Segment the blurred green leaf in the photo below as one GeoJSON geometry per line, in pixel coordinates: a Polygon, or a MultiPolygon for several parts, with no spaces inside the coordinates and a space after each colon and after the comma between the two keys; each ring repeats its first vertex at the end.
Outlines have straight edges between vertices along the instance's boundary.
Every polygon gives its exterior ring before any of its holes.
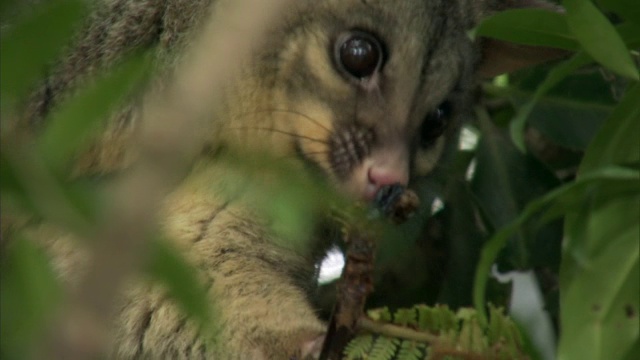
{"type": "Polygon", "coordinates": [[[628,49],[614,27],[607,19],[593,4],[590,0],[564,0],[563,4],[567,10],[567,24],[586,52],[597,61],[613,71],[621,75],[632,79],[639,80],[640,78],[638,71],[629,53],[628,49]]]}
{"type": "Polygon", "coordinates": [[[40,78],[43,74],[45,65],[49,64],[69,41],[80,20],[86,12],[88,3],[82,0],[71,0],[65,1],[58,0],[45,2],[36,8],[30,15],[11,24],[5,32],[3,28],[1,44],[2,50],[0,57],[0,88],[3,101],[2,110],[5,111],[5,106],[22,97],[36,79],[40,78]]]}
{"type": "Polygon", "coordinates": [[[110,112],[125,99],[130,96],[132,88],[144,79],[150,68],[150,58],[144,54],[131,55],[128,59],[88,87],[78,92],[76,96],[60,106],[47,121],[47,127],[37,142],[40,153],[51,168],[67,173],[64,167],[73,158],[73,154],[81,146],[86,144],[93,132],[99,129],[100,120],[106,120],[110,112]]]}
{"type": "Polygon", "coordinates": [[[90,230],[92,217],[97,210],[98,198],[89,183],[70,184],[66,178],[62,178],[53,174],[41,158],[28,148],[6,140],[2,145],[3,155],[2,184],[3,195],[2,204],[22,210],[27,210],[37,217],[44,218],[72,231],[82,234],[90,230]]]}
{"type": "Polygon", "coordinates": [[[49,261],[45,254],[32,242],[24,239],[19,235],[13,237],[11,243],[3,245],[3,250],[0,275],[2,287],[0,295],[0,347],[3,357],[10,358],[28,358],[33,350],[33,344],[37,342],[39,336],[44,335],[47,325],[52,318],[61,299],[61,290],[49,261]]]}
{"type": "Polygon", "coordinates": [[[151,247],[149,256],[150,260],[148,271],[151,276],[162,283],[167,287],[169,293],[179,304],[184,311],[195,319],[200,324],[209,330],[214,330],[211,326],[215,323],[214,319],[215,313],[215,299],[211,299],[208,295],[206,289],[196,276],[196,272],[193,266],[186,261],[180,254],[182,253],[167,241],[160,239],[156,239],[150,243],[151,247]]]}
{"type": "Polygon", "coordinates": [[[6,147],[4,143],[0,159],[0,189],[2,193],[2,205],[4,210],[26,212],[37,217],[43,217],[68,227],[71,231],[81,232],[87,229],[87,224],[96,218],[102,202],[95,187],[100,183],[94,179],[84,179],[69,183],[64,179],[60,179],[47,172],[47,176],[42,176],[42,171],[47,171],[42,164],[41,159],[35,159],[33,152],[23,153],[19,157],[15,152],[16,148],[6,147]]]}
{"type": "Polygon", "coordinates": [[[27,209],[31,210],[35,209],[28,197],[27,192],[19,178],[13,165],[6,155],[11,150],[3,148],[0,154],[0,190],[2,193],[2,200],[3,207],[7,202],[11,202],[15,205],[21,206],[27,209]]]}
{"type": "Polygon", "coordinates": [[[506,41],[528,45],[545,46],[571,50],[577,50],[580,48],[574,36],[567,26],[565,15],[560,13],[548,10],[536,9],[516,9],[500,12],[484,20],[475,30],[475,35],[480,36],[484,36],[506,41]]]}
{"type": "Polygon", "coordinates": [[[0,21],[4,21],[6,18],[7,12],[11,10],[15,6],[16,0],[0,0],[0,21]]]}
{"type": "Polygon", "coordinates": [[[224,174],[213,191],[220,192],[230,199],[240,197],[249,204],[256,215],[266,220],[269,227],[276,235],[273,239],[279,245],[305,256],[311,255],[307,240],[311,234],[313,221],[320,216],[325,216],[334,210],[347,218],[354,215],[354,219],[363,219],[364,211],[359,211],[323,179],[306,172],[302,172],[286,158],[274,158],[272,154],[249,152],[245,149],[229,148],[217,156],[217,162],[226,166],[224,174]]]}

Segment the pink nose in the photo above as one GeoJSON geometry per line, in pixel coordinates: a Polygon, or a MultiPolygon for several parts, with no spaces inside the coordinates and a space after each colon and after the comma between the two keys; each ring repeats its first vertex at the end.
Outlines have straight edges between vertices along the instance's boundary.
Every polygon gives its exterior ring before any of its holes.
{"type": "Polygon", "coordinates": [[[380,188],[387,185],[399,184],[407,187],[409,180],[409,175],[407,170],[391,166],[380,166],[372,165],[368,171],[368,183],[366,196],[369,200],[373,199],[380,188]]]}

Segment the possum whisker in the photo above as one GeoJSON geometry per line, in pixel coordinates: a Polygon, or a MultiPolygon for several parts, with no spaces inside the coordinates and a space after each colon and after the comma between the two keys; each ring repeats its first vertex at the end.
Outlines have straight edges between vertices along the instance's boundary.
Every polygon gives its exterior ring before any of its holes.
{"type": "Polygon", "coordinates": [[[245,126],[240,127],[228,127],[228,129],[235,130],[254,130],[267,131],[284,135],[288,135],[294,138],[316,142],[324,144],[328,144],[328,141],[320,139],[302,135],[286,131],[273,128],[265,127],[245,126]]]}
{"type": "Polygon", "coordinates": [[[319,121],[303,113],[294,110],[280,109],[262,109],[260,110],[243,113],[238,114],[237,117],[242,117],[262,113],[287,113],[300,116],[304,119],[308,120],[323,129],[329,134],[332,132],[329,128],[324,125],[319,121]]]}

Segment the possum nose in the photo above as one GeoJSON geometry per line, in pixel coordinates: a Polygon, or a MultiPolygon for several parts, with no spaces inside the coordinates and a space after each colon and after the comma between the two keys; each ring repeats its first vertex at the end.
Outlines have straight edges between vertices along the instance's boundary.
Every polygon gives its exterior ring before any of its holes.
{"type": "Polygon", "coordinates": [[[409,181],[409,173],[406,164],[400,163],[394,163],[396,164],[372,165],[368,170],[368,184],[366,194],[367,199],[371,200],[375,198],[376,193],[384,186],[398,184],[405,186],[407,186],[409,181]]]}

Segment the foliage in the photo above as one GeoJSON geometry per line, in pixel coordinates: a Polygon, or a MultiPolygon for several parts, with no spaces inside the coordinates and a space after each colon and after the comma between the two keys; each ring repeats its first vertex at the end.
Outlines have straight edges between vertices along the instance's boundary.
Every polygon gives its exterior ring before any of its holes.
{"type": "MultiPolygon", "coordinates": [[[[36,355],[36,348],[63,307],[65,298],[54,270],[42,249],[24,234],[14,232],[14,228],[31,218],[48,220],[81,237],[91,237],[98,227],[99,214],[105,210],[100,181],[68,182],[72,155],[88,143],[108,114],[123,101],[122,97],[143,82],[150,69],[150,63],[146,54],[133,54],[108,72],[94,79],[59,106],[46,122],[47,128],[29,145],[17,141],[8,130],[16,115],[15,110],[20,99],[36,80],[34,74],[41,74],[44,64],[50,64],[71,35],[87,6],[85,1],[50,1],[12,23],[2,35],[2,153],[0,173],[2,196],[2,258],[0,263],[2,280],[0,357],[5,358],[30,358],[36,355]]],[[[151,258],[146,268],[149,275],[169,288],[169,292],[188,313],[210,328],[213,315],[205,297],[206,292],[194,276],[190,265],[171,247],[161,240],[154,239],[149,250],[151,258]]]]}
{"type": "MultiPolygon", "coordinates": [[[[622,359],[638,357],[638,309],[640,304],[638,286],[639,269],[638,256],[640,205],[640,174],[637,169],[640,162],[640,93],[638,89],[638,52],[639,40],[640,28],[633,14],[637,14],[639,6],[630,2],[599,1],[604,8],[616,9],[615,26],[589,1],[571,1],[562,2],[568,12],[561,17],[566,21],[566,28],[561,25],[551,31],[557,38],[574,39],[579,44],[576,55],[552,69],[528,102],[518,110],[511,125],[512,140],[522,148],[524,124],[526,120],[535,118],[535,107],[541,108],[539,101],[552,92],[553,86],[572,81],[569,77],[594,59],[612,71],[627,78],[626,80],[609,76],[610,96],[603,91],[586,94],[595,98],[584,105],[607,104],[600,118],[606,120],[585,144],[585,157],[575,164],[578,169],[575,180],[561,185],[526,206],[513,223],[495,232],[484,248],[476,275],[475,304],[479,310],[483,309],[486,274],[510,236],[529,223],[536,227],[553,218],[565,216],[561,266],[559,270],[560,314],[561,333],[558,359],[622,359]],[[620,88],[625,89],[623,99],[618,101],[620,88]]],[[[530,126],[556,141],[558,132],[547,122],[528,121],[530,126]]],[[[549,46],[567,47],[554,38],[541,41],[549,46]]],[[[575,107],[579,113],[579,104],[568,104],[564,108],[575,107]]],[[[580,136],[577,129],[573,131],[573,138],[580,136]]],[[[549,15],[559,24],[558,15],[549,15]]],[[[564,124],[571,131],[571,121],[564,124]]],[[[593,86],[593,80],[586,85],[593,86]]],[[[568,143],[558,142],[566,147],[568,143]]]]}
{"type": "Polygon", "coordinates": [[[366,330],[373,330],[373,334],[366,334],[356,337],[345,349],[345,358],[350,360],[363,359],[401,360],[438,359],[524,359],[529,358],[523,353],[520,333],[515,323],[503,314],[503,310],[489,305],[491,314],[489,323],[486,327],[481,326],[477,313],[473,309],[465,308],[460,309],[455,313],[446,306],[441,305],[433,307],[418,305],[411,308],[397,310],[392,316],[387,308],[369,311],[369,316],[377,322],[366,330]],[[383,328],[384,335],[374,333],[376,328],[383,328]]]}
{"type": "MultiPolygon", "coordinates": [[[[378,294],[371,305],[387,305],[398,310],[380,310],[371,313],[376,320],[429,335],[434,342],[417,342],[374,333],[357,337],[346,349],[347,358],[388,359],[453,358],[470,354],[488,356],[515,350],[509,356],[536,358],[524,332],[521,339],[516,325],[490,302],[507,307],[510,285],[498,285],[489,275],[494,264],[501,271],[534,271],[547,309],[559,332],[558,359],[634,359],[640,356],[639,314],[640,162],[640,85],[638,81],[638,48],[640,44],[640,3],[634,0],[565,0],[566,13],[523,9],[504,12],[479,25],[474,35],[492,37],[524,44],[549,46],[573,51],[573,55],[557,64],[541,66],[483,83],[484,94],[465,130],[479,138],[477,145],[457,150],[435,176],[418,184],[423,202],[438,198],[445,206],[432,214],[427,207],[406,226],[390,230],[380,244],[378,294]],[[413,304],[426,302],[448,304],[434,307],[413,304]],[[475,305],[475,311],[460,308],[475,305]]],[[[62,45],[67,43],[74,23],[86,12],[84,1],[49,1],[37,12],[14,19],[7,31],[3,26],[1,64],[2,156],[0,160],[3,236],[7,220],[21,219],[25,214],[48,220],[80,235],[89,232],[103,207],[100,181],[67,183],[68,155],[85,144],[106,113],[120,102],[120,95],[143,80],[150,63],[144,55],[137,54],[72,98],[52,116],[51,126],[27,148],[6,134],[6,125],[44,65],[52,62],[62,45]]],[[[9,245],[2,238],[0,354],[2,358],[27,358],[65,300],[50,264],[23,234],[17,234],[9,245]]],[[[161,241],[151,246],[148,273],[164,283],[188,313],[204,322],[213,317],[189,265],[161,241]]],[[[308,231],[309,219],[300,217],[319,196],[311,194],[305,186],[284,186],[290,195],[282,199],[261,198],[258,207],[277,220],[278,231],[293,239],[308,231]]],[[[10,6],[2,3],[3,12],[10,6]]]]}

